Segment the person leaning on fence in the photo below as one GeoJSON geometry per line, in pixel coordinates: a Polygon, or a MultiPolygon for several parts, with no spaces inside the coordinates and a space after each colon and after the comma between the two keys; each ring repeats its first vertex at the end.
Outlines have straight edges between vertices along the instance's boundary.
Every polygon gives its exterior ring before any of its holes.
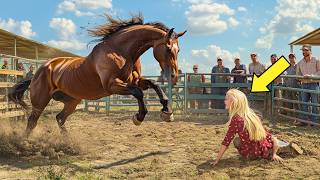
{"type": "MultiPolygon", "coordinates": [[[[217,65],[213,67],[211,73],[228,73],[229,75],[230,71],[229,68],[225,67],[223,64],[223,59],[220,57],[218,57],[217,60],[217,65]]],[[[212,75],[211,76],[211,82],[212,84],[219,83],[229,83],[230,81],[230,76],[212,75]]],[[[213,87],[215,88],[211,88],[211,94],[225,96],[226,93],[228,89],[227,87],[213,87]]],[[[224,109],[223,100],[211,100],[211,108],[214,109],[224,109]]]]}
{"type": "MultiPolygon", "coordinates": [[[[8,69],[8,61],[4,59],[3,62],[3,66],[2,64],[1,69],[8,69]]],[[[1,74],[0,75],[0,81],[3,82],[7,81],[7,75],[1,74]]],[[[1,93],[2,94],[4,93],[1,91],[5,91],[5,89],[1,88],[0,88],[1,90],[0,89],[1,93]]]]}
{"type": "Polygon", "coordinates": [[[240,63],[240,57],[235,57],[234,60],[235,66],[231,71],[232,74],[240,74],[238,75],[234,75],[233,78],[233,83],[247,83],[247,77],[242,75],[248,74],[247,73],[246,67],[245,65],[240,63]]]}
{"type": "MultiPolygon", "coordinates": [[[[282,86],[283,84],[283,79],[282,77],[278,77],[273,81],[271,82],[270,86],[282,86]]],[[[271,66],[277,62],[278,60],[278,58],[276,54],[272,54],[270,57],[271,66]]],[[[278,98],[282,98],[282,91],[278,89],[275,89],[274,93],[274,97],[278,98]]],[[[278,113],[284,114],[283,110],[279,110],[279,108],[283,103],[280,101],[276,101],[275,104],[278,107],[274,108],[276,109],[278,113]]],[[[268,104],[267,102],[268,107],[271,107],[271,103],[272,103],[270,98],[268,98],[268,104]]],[[[268,88],[271,89],[271,87],[268,88]]]]}
{"type": "MultiPolygon", "coordinates": [[[[290,53],[288,56],[288,58],[290,63],[290,67],[286,70],[285,74],[288,75],[296,75],[296,58],[294,53],[290,53]]],[[[297,101],[299,99],[298,96],[298,92],[296,91],[287,90],[283,90],[283,97],[288,100],[293,100],[297,101]]],[[[284,78],[284,86],[286,87],[293,88],[297,88],[299,87],[298,82],[296,78],[284,78]]],[[[286,102],[284,104],[286,108],[294,110],[295,109],[299,109],[299,105],[295,103],[286,102]]],[[[287,114],[292,116],[296,116],[296,113],[290,112],[287,113],[287,114]]]]}
{"type": "Polygon", "coordinates": [[[256,75],[260,75],[264,72],[266,68],[265,69],[265,65],[263,65],[263,64],[259,62],[257,55],[257,53],[251,53],[250,56],[252,63],[249,64],[249,74],[251,74],[255,73],[256,75]]]}
{"type": "MultiPolygon", "coordinates": [[[[297,65],[296,70],[296,74],[300,76],[303,76],[303,78],[298,79],[301,83],[301,88],[311,90],[318,90],[319,92],[319,80],[313,80],[309,78],[315,76],[320,76],[320,61],[314,57],[312,57],[311,45],[306,44],[308,45],[303,45],[301,49],[303,54],[303,59],[301,59],[297,65]]],[[[312,103],[317,104],[319,103],[318,98],[318,94],[306,92],[301,92],[301,100],[304,102],[308,102],[311,100],[312,103]]],[[[319,111],[317,106],[311,106],[312,108],[312,113],[318,115],[319,115],[319,111]]],[[[311,118],[312,122],[317,123],[319,123],[319,117],[312,115],[311,118]]],[[[308,105],[302,104],[301,107],[302,107],[302,111],[307,112],[308,112],[308,105]]],[[[301,114],[300,118],[304,120],[309,120],[309,117],[303,114],[301,114]]]]}
{"type": "MultiPolygon", "coordinates": [[[[247,74],[247,70],[245,64],[241,64],[241,62],[240,57],[235,57],[234,60],[235,66],[231,71],[232,74],[240,74],[238,75],[233,75],[233,83],[245,83],[249,82],[247,80],[247,76],[244,76],[247,74]]],[[[248,93],[248,89],[246,88],[239,88],[239,90],[244,91],[242,92],[248,93]]]]}
{"type": "MultiPolygon", "coordinates": [[[[192,75],[188,75],[188,82],[197,84],[198,85],[205,82],[205,76],[203,75],[198,74],[198,65],[193,65],[193,71],[194,71],[192,75]]],[[[208,101],[206,100],[190,100],[190,108],[196,109],[196,102],[199,110],[200,109],[208,108],[208,101]]],[[[201,87],[191,87],[188,89],[190,94],[206,94],[206,89],[201,87]]]]}
{"type": "Polygon", "coordinates": [[[34,67],[35,66],[31,65],[29,66],[29,70],[27,74],[26,75],[26,79],[28,79],[28,80],[33,78],[34,75],[33,70],[34,72],[34,67]]]}
{"type": "MultiPolygon", "coordinates": [[[[254,72],[256,75],[260,75],[266,70],[265,65],[263,65],[260,61],[259,63],[258,54],[254,52],[250,54],[250,56],[252,63],[250,63],[248,68],[249,70],[249,74],[253,75],[254,72]]],[[[262,108],[263,104],[257,101],[252,101],[254,102],[251,102],[253,106],[257,107],[262,108]]],[[[262,92],[260,93],[254,93],[255,96],[266,96],[266,93],[262,92]]],[[[252,79],[248,82],[252,83],[252,79]]]]}
{"type": "MultiPolygon", "coordinates": [[[[20,71],[24,73],[25,70],[23,65],[20,61],[17,65],[17,71],[20,71]]],[[[24,74],[23,76],[17,76],[17,82],[21,82],[19,81],[23,80],[24,76],[23,78],[24,74]]]]}
{"type": "Polygon", "coordinates": [[[215,159],[211,164],[216,165],[220,160],[230,144],[233,140],[234,145],[238,151],[241,156],[246,159],[258,159],[260,158],[269,159],[282,162],[284,160],[277,154],[284,153],[290,153],[290,155],[294,155],[303,154],[303,151],[297,144],[284,142],[279,140],[266,130],[263,125],[261,119],[249,106],[248,101],[246,95],[242,92],[236,89],[230,89],[227,93],[224,102],[225,106],[228,111],[229,115],[228,129],[225,137],[222,143],[219,151],[215,159]],[[237,133],[238,137],[234,138],[237,133]]]}
{"type": "Polygon", "coordinates": [[[9,61],[5,60],[4,59],[3,64],[1,68],[2,69],[8,69],[8,62],[9,61]]]}

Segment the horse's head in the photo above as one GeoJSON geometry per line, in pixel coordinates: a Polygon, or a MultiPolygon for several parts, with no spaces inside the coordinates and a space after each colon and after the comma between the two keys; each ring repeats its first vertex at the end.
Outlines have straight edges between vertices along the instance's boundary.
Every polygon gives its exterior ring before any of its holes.
{"type": "Polygon", "coordinates": [[[178,79],[178,59],[179,45],[178,38],[182,36],[186,33],[186,31],[178,33],[174,33],[174,28],[171,28],[166,34],[163,38],[155,42],[153,46],[153,52],[154,56],[159,63],[161,68],[163,71],[166,77],[170,77],[168,76],[171,75],[172,81],[175,85],[178,79]]]}

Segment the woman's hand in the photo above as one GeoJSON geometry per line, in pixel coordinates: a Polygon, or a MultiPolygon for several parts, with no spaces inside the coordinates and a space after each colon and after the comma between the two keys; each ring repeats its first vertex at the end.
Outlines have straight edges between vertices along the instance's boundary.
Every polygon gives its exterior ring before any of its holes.
{"type": "Polygon", "coordinates": [[[272,158],[272,160],[280,163],[283,163],[284,160],[279,156],[275,154],[274,154],[272,158]]]}
{"type": "Polygon", "coordinates": [[[218,160],[214,160],[216,161],[210,162],[211,167],[212,166],[216,166],[216,165],[218,162],[218,160]]]}

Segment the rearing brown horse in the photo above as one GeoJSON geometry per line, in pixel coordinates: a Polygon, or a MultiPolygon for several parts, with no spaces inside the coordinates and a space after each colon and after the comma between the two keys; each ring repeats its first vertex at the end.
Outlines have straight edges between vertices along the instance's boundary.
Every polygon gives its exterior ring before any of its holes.
{"type": "Polygon", "coordinates": [[[89,31],[90,34],[96,37],[101,37],[101,42],[94,47],[92,51],[86,58],[64,57],[60,57],[49,60],[46,64],[42,65],[35,74],[32,80],[25,80],[18,83],[14,86],[9,94],[10,99],[26,108],[26,105],[22,98],[25,91],[30,85],[30,94],[32,107],[32,111],[28,119],[26,133],[28,136],[36,126],[39,117],[51,99],[63,102],[65,107],[56,117],[59,126],[62,131],[67,131],[64,125],[68,116],[73,113],[77,105],[83,99],[88,99],[93,100],[114,94],[127,95],[132,95],[138,100],[139,110],[133,119],[134,125],[140,125],[148,111],[143,101],[143,90],[150,88],[154,89],[160,98],[160,102],[163,106],[161,111],[162,119],[166,121],[171,121],[172,111],[168,103],[168,99],[164,92],[156,85],[151,81],[141,77],[141,71],[140,56],[152,46],[155,59],[159,62],[161,69],[167,73],[171,71],[172,81],[176,83],[178,75],[178,65],[177,58],[179,50],[178,38],[187,32],[176,33],[161,23],[144,23],[142,15],[138,15],[127,21],[107,16],[107,23],[89,31]]]}

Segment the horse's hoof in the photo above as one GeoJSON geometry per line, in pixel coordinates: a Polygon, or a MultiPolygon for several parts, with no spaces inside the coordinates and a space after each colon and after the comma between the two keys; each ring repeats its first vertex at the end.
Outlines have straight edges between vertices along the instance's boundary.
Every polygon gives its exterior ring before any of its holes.
{"type": "Polygon", "coordinates": [[[141,125],[142,122],[138,120],[137,121],[137,117],[135,114],[132,118],[133,123],[137,126],[141,125]]]}
{"type": "Polygon", "coordinates": [[[60,134],[63,136],[68,136],[68,132],[66,128],[67,127],[62,126],[61,128],[60,126],[60,134]]]}
{"type": "Polygon", "coordinates": [[[170,122],[174,120],[174,118],[173,113],[168,113],[161,111],[160,116],[162,120],[166,122],[170,122]]]}

